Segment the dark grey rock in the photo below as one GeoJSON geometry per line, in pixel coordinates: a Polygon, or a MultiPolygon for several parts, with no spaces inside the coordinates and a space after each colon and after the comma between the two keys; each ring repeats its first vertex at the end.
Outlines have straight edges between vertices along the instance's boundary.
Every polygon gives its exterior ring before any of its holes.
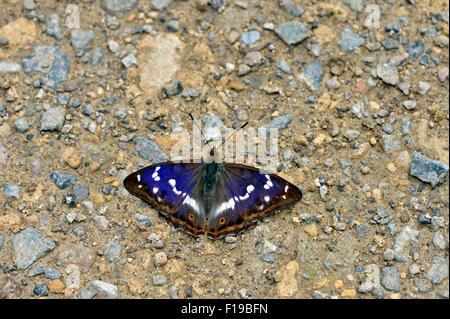
{"type": "Polygon", "coordinates": [[[396,85],[399,83],[399,79],[398,70],[396,65],[392,63],[379,63],[377,66],[377,76],[382,79],[382,81],[388,84],[392,85],[396,85]]]}
{"type": "Polygon", "coordinates": [[[55,243],[50,238],[45,238],[41,233],[37,232],[34,228],[30,227],[25,229],[13,236],[10,240],[13,247],[14,253],[14,259],[19,269],[25,269],[35,262],[39,258],[43,256],[48,252],[53,250],[55,247],[55,243]]]}
{"type": "Polygon", "coordinates": [[[181,96],[187,101],[191,101],[200,96],[200,92],[197,89],[193,88],[189,88],[183,91],[181,96]]]}
{"type": "Polygon", "coordinates": [[[81,100],[77,97],[72,97],[69,102],[68,105],[69,108],[78,108],[81,104],[81,100]]]}
{"type": "Polygon", "coordinates": [[[152,224],[148,216],[139,214],[140,213],[136,213],[135,216],[137,221],[140,222],[144,223],[148,226],[151,226],[152,224]]]}
{"type": "Polygon", "coordinates": [[[58,279],[62,277],[62,273],[57,269],[48,267],[44,267],[44,273],[46,278],[51,280],[58,279]]]}
{"type": "Polygon", "coordinates": [[[78,298],[81,299],[90,299],[94,298],[97,294],[92,288],[88,288],[90,289],[80,291],[78,295],[78,298]]]}
{"type": "Polygon", "coordinates": [[[61,190],[63,190],[69,187],[74,185],[78,179],[75,175],[65,173],[56,171],[54,171],[50,176],[51,179],[54,184],[61,190]]]}
{"type": "Polygon", "coordinates": [[[120,257],[121,250],[122,246],[122,242],[111,242],[107,248],[106,253],[107,256],[109,261],[112,262],[117,261],[120,257]]]}
{"type": "Polygon", "coordinates": [[[100,4],[102,9],[108,13],[112,15],[123,15],[128,12],[132,11],[134,9],[138,6],[139,2],[138,0],[101,0],[100,4]]]}
{"type": "Polygon", "coordinates": [[[87,184],[76,184],[73,186],[72,193],[73,197],[74,195],[75,202],[78,202],[86,200],[89,196],[89,185],[87,184]]]}
{"type": "Polygon", "coordinates": [[[25,117],[20,117],[15,121],[14,122],[14,126],[18,132],[23,133],[29,130],[31,122],[30,124],[25,117]]]}
{"type": "Polygon", "coordinates": [[[344,136],[347,140],[349,142],[355,141],[358,137],[360,134],[360,132],[355,130],[350,129],[345,132],[344,131],[344,136]]]}
{"type": "Polygon", "coordinates": [[[364,43],[364,38],[360,37],[359,35],[354,33],[350,28],[345,28],[342,32],[338,43],[339,43],[342,52],[349,53],[353,51],[364,43]]]}
{"type": "Polygon", "coordinates": [[[241,36],[241,40],[244,44],[249,45],[256,43],[260,38],[260,34],[259,31],[253,30],[254,31],[243,32],[241,36]]]}
{"type": "Polygon", "coordinates": [[[179,94],[183,91],[183,87],[180,80],[175,80],[175,81],[164,86],[163,86],[162,90],[166,97],[169,97],[174,96],[179,94]]]}
{"type": "Polygon", "coordinates": [[[323,74],[323,72],[322,61],[321,61],[316,60],[307,65],[307,66],[303,73],[301,74],[301,78],[311,91],[315,91],[319,89],[320,88],[320,84],[323,74]]]}
{"type": "Polygon", "coordinates": [[[400,149],[400,142],[396,136],[395,135],[383,134],[382,137],[382,144],[384,151],[391,153],[396,151],[400,149]]]}
{"type": "Polygon", "coordinates": [[[382,41],[381,42],[382,46],[387,50],[391,50],[398,49],[399,47],[399,46],[396,42],[386,39],[382,41]]]}
{"type": "Polygon", "coordinates": [[[121,119],[125,119],[126,118],[128,114],[127,112],[127,108],[122,106],[119,106],[115,108],[114,113],[114,117],[121,119]]]}
{"type": "Polygon", "coordinates": [[[71,44],[74,48],[80,49],[86,47],[89,42],[90,41],[95,38],[95,34],[93,31],[85,30],[80,28],[76,28],[71,31],[71,37],[72,35],[71,44]]]}
{"type": "Polygon", "coordinates": [[[54,89],[59,83],[67,80],[67,75],[70,68],[70,61],[69,56],[63,53],[59,50],[59,46],[36,46],[34,49],[34,55],[28,56],[22,59],[24,73],[29,74],[34,71],[42,73],[44,76],[46,85],[54,89]]]}
{"type": "Polygon", "coordinates": [[[416,103],[418,103],[414,100],[407,100],[402,103],[404,107],[408,110],[414,110],[416,107],[416,103]]]}
{"type": "Polygon", "coordinates": [[[416,287],[417,287],[419,292],[426,292],[430,291],[432,287],[431,286],[426,284],[423,282],[418,280],[414,280],[413,282],[416,287]]]}
{"type": "Polygon", "coordinates": [[[4,184],[4,192],[6,196],[12,197],[19,198],[19,195],[20,189],[18,186],[14,185],[12,185],[4,184]]]}
{"type": "Polygon", "coordinates": [[[414,153],[410,166],[410,175],[418,178],[423,182],[430,183],[433,188],[447,179],[449,167],[442,163],[431,159],[419,153],[414,153]]]}
{"type": "Polygon", "coordinates": [[[396,266],[389,266],[381,268],[381,285],[387,290],[392,291],[396,291],[396,292],[400,291],[400,284],[398,271],[396,266]]]}
{"type": "Polygon", "coordinates": [[[146,160],[150,161],[152,163],[160,163],[166,161],[167,157],[156,143],[143,137],[137,137],[132,140],[135,145],[135,147],[138,152],[139,156],[146,160]]]}
{"type": "Polygon", "coordinates": [[[289,124],[292,120],[294,116],[290,113],[275,117],[277,118],[275,118],[267,124],[260,127],[259,129],[263,129],[266,130],[266,135],[270,134],[270,128],[283,129],[287,128],[289,124]]]}
{"type": "Polygon", "coordinates": [[[298,44],[308,38],[309,34],[309,30],[308,26],[304,23],[294,21],[284,23],[280,24],[275,30],[275,33],[288,45],[294,45],[298,44]]]}
{"type": "Polygon", "coordinates": [[[263,63],[264,61],[264,56],[258,51],[254,51],[247,53],[243,60],[243,64],[248,66],[253,67],[263,63]]]}
{"type": "Polygon", "coordinates": [[[52,13],[50,15],[46,30],[47,35],[54,37],[57,40],[62,40],[63,38],[61,24],[60,18],[58,13],[52,13]]]}
{"type": "Polygon", "coordinates": [[[446,259],[436,255],[432,257],[431,266],[427,273],[425,273],[423,277],[431,281],[432,284],[440,284],[444,279],[448,277],[449,273],[449,267],[448,262],[446,259]]]}
{"type": "Polygon", "coordinates": [[[96,280],[91,282],[91,286],[96,289],[96,290],[110,299],[116,299],[118,296],[118,289],[115,285],[98,280],[96,280]]]}
{"type": "Polygon", "coordinates": [[[417,40],[413,42],[404,46],[409,55],[409,58],[413,61],[417,60],[424,52],[424,45],[422,41],[421,40],[417,40]]]}
{"type": "Polygon", "coordinates": [[[273,263],[275,260],[275,256],[272,254],[266,254],[268,255],[264,255],[260,256],[260,259],[265,262],[269,263],[273,263]]]}
{"type": "Polygon", "coordinates": [[[167,22],[166,26],[169,31],[173,32],[177,32],[180,26],[180,22],[177,20],[169,20],[171,21],[167,22]]]}
{"type": "Polygon", "coordinates": [[[304,9],[296,4],[293,0],[281,0],[279,3],[282,8],[292,15],[296,17],[300,17],[304,12],[304,9]]]}
{"type": "Polygon", "coordinates": [[[390,23],[385,26],[385,31],[388,32],[393,31],[397,33],[399,33],[401,30],[401,25],[400,21],[395,21],[390,23]]]}
{"type": "Polygon", "coordinates": [[[48,296],[48,288],[47,284],[36,284],[33,290],[33,294],[37,296],[48,296]]]}
{"type": "Polygon", "coordinates": [[[293,73],[293,71],[292,69],[284,58],[281,59],[276,62],[276,64],[277,68],[284,72],[284,73],[291,74],[293,73]]]}
{"type": "Polygon", "coordinates": [[[165,275],[160,274],[156,274],[158,275],[153,276],[153,285],[156,286],[162,286],[166,284],[167,283],[167,279],[165,275]]]}
{"type": "Polygon", "coordinates": [[[94,66],[98,65],[103,57],[103,51],[102,47],[98,46],[96,46],[93,51],[91,63],[94,66]]]}
{"type": "Polygon", "coordinates": [[[172,0],[152,0],[150,3],[151,10],[152,9],[158,11],[162,11],[168,8],[172,2],[172,0]]]}
{"type": "Polygon", "coordinates": [[[354,12],[360,13],[363,12],[364,8],[365,5],[364,0],[346,0],[346,2],[354,12]]]}

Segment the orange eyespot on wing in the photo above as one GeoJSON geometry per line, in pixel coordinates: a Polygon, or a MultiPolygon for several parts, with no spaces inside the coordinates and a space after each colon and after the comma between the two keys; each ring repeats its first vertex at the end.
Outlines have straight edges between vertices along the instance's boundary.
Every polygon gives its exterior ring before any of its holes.
{"type": "Polygon", "coordinates": [[[226,219],[223,217],[219,219],[219,224],[222,225],[225,223],[226,219]]]}
{"type": "Polygon", "coordinates": [[[192,213],[188,215],[188,219],[191,221],[194,221],[194,216],[192,213]]]}

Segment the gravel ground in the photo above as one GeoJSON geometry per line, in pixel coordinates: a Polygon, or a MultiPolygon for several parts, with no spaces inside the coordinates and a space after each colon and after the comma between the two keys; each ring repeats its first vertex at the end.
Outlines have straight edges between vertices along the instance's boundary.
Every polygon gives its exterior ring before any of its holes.
{"type": "Polygon", "coordinates": [[[143,0],[83,0],[76,7],[67,1],[3,0],[0,4],[0,232],[0,298],[422,298],[449,298],[449,199],[449,92],[449,9],[447,1],[401,0],[378,1],[376,6],[364,0],[341,0],[329,2],[286,0],[143,0]],[[279,127],[280,174],[302,188],[303,201],[264,219],[257,227],[225,240],[196,239],[175,229],[144,202],[126,193],[121,183],[128,174],[148,164],[165,160],[171,145],[169,135],[193,129],[187,111],[211,127],[237,127],[248,119],[250,127],[279,127]]]}

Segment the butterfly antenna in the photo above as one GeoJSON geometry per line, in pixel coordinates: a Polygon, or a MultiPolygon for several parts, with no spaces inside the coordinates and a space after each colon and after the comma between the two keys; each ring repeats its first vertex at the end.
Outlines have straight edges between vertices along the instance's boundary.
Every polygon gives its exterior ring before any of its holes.
{"type": "Polygon", "coordinates": [[[242,129],[249,123],[247,122],[245,122],[239,129],[235,131],[231,134],[222,142],[218,148],[219,148],[230,138],[237,133],[242,129]]]}
{"type": "Polygon", "coordinates": [[[202,130],[197,123],[194,118],[192,114],[190,112],[188,113],[193,122],[198,129],[199,129],[204,140],[205,144],[208,144],[209,142],[204,135],[202,130]]]}

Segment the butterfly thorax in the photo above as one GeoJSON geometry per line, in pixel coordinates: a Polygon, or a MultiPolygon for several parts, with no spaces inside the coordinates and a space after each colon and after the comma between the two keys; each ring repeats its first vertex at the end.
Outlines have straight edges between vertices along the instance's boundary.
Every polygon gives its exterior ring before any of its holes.
{"type": "Polygon", "coordinates": [[[203,183],[202,188],[202,193],[205,211],[208,216],[214,202],[216,195],[218,186],[219,178],[221,171],[221,167],[218,163],[213,162],[209,163],[205,163],[202,168],[202,179],[203,183]]]}

